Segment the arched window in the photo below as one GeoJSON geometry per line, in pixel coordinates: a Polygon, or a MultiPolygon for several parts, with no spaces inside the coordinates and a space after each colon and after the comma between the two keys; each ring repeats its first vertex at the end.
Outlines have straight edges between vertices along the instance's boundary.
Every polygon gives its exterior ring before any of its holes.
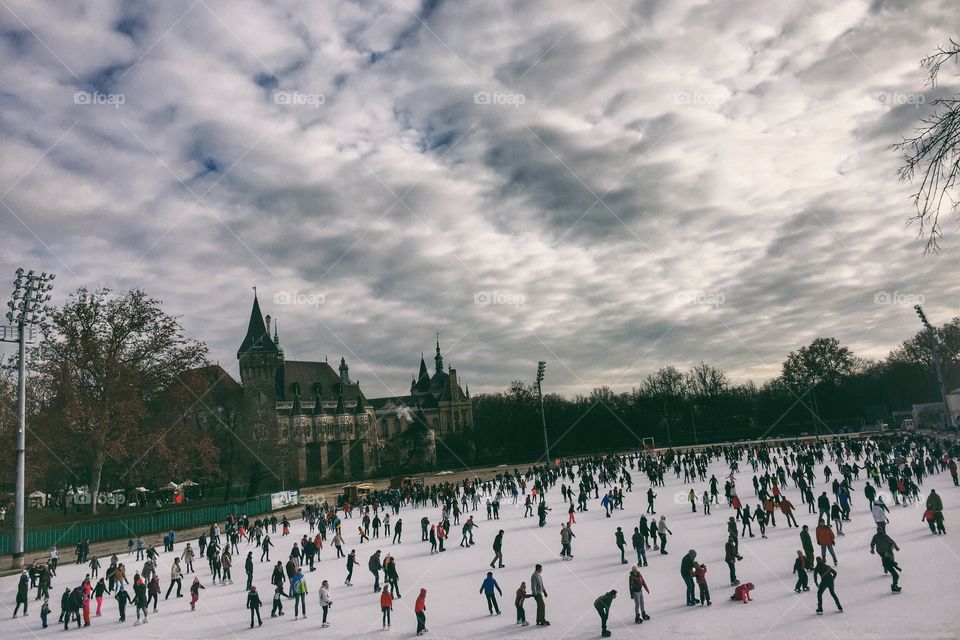
{"type": "Polygon", "coordinates": [[[440,423],[439,419],[435,417],[435,418],[432,419],[432,426],[434,430],[435,431],[439,432],[441,429],[440,423]]]}

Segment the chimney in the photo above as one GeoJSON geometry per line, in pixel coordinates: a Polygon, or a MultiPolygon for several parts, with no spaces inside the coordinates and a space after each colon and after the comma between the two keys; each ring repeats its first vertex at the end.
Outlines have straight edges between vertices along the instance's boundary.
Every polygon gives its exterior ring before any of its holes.
{"type": "Polygon", "coordinates": [[[270,315],[266,315],[265,319],[266,325],[266,332],[268,337],[270,336],[271,332],[271,317],[270,315]]]}

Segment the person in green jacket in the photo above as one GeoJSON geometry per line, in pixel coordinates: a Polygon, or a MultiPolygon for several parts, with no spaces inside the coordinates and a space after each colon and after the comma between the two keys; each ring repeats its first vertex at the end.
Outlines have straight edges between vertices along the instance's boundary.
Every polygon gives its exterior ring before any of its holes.
{"type": "Polygon", "coordinates": [[[601,619],[601,636],[608,637],[612,634],[607,628],[607,623],[612,603],[617,594],[617,590],[612,590],[595,599],[594,605],[601,619]]]}

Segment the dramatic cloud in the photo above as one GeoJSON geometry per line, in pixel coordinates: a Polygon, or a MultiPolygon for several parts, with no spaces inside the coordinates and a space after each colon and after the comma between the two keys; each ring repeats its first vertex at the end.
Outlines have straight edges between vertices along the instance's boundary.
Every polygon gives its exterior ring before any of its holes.
{"type": "Polygon", "coordinates": [[[288,359],[345,358],[369,395],[403,392],[438,329],[446,357],[474,392],[501,388],[514,378],[532,379],[537,360],[547,360],[549,388],[570,394],[604,384],[626,390],[659,366],[705,360],[728,370],[735,381],[775,376],[786,353],[821,335],[835,336],[863,357],[879,357],[918,329],[911,298],[921,296],[931,318],[941,322],[958,314],[960,253],[949,236],[941,256],[928,256],[904,222],[910,213],[910,187],[896,181],[897,157],[885,147],[911,129],[950,85],[928,88],[917,61],[956,33],[944,30],[956,12],[950,1],[665,2],[658,0],[443,2],[439,0],[80,2],[0,0],[0,133],[4,150],[0,164],[0,276],[20,265],[57,272],[58,299],[77,286],[146,287],[211,347],[211,357],[233,370],[255,284],[266,312],[276,317],[288,359]]]}

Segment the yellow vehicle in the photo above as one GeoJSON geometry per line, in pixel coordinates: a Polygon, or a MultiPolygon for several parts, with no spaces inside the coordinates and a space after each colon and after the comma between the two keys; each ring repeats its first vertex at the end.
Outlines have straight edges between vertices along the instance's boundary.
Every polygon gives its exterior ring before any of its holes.
{"type": "Polygon", "coordinates": [[[373,489],[373,485],[369,483],[360,483],[356,484],[343,485],[343,496],[345,501],[352,504],[357,504],[366,500],[373,489]]]}
{"type": "Polygon", "coordinates": [[[402,477],[392,477],[390,483],[390,488],[404,490],[402,489],[412,488],[419,485],[423,485],[423,479],[413,476],[404,476],[402,477]]]}

